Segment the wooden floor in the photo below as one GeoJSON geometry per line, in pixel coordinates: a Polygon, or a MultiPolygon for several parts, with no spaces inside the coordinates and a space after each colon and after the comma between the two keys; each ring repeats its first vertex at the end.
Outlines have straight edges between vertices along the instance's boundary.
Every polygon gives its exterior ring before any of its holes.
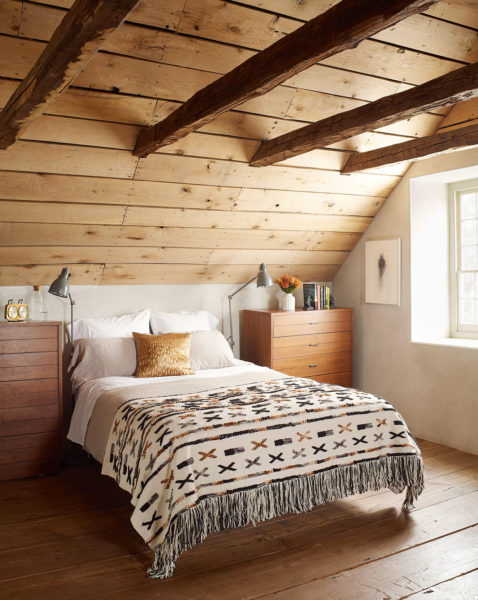
{"type": "Polygon", "coordinates": [[[416,600],[478,600],[478,457],[427,442],[421,442],[426,468],[427,485],[413,512],[409,515],[400,511],[402,497],[387,491],[357,497],[323,506],[309,513],[284,517],[257,526],[212,535],[202,544],[182,555],[172,578],[163,581],[148,579],[145,572],[153,557],[129,523],[130,507],[127,494],[117,489],[113,481],[100,475],[96,464],[67,467],[57,476],[0,483],[0,597],[18,600],[129,599],[206,600],[395,600],[409,598],[416,600]]]}

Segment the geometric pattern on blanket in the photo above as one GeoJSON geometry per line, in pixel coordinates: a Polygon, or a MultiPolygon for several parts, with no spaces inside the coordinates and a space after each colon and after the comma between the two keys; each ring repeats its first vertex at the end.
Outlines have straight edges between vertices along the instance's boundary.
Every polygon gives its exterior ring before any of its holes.
{"type": "Polygon", "coordinates": [[[135,509],[131,518],[133,526],[155,552],[155,561],[148,573],[153,577],[166,577],[172,574],[176,560],[182,552],[204,539],[210,532],[257,522],[291,512],[301,512],[328,501],[371,490],[389,488],[396,492],[408,489],[404,507],[410,507],[423,488],[423,466],[418,446],[399,413],[384,399],[361,391],[294,377],[210,390],[205,392],[126,401],[119,407],[110,433],[102,473],[114,478],[120,486],[130,492],[135,509]]]}

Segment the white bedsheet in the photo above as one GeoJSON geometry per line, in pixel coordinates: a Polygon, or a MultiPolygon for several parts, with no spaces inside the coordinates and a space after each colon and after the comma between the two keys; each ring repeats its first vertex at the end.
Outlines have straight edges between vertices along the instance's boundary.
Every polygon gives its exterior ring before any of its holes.
{"type": "Polygon", "coordinates": [[[267,367],[262,367],[248,362],[242,361],[241,365],[234,366],[217,369],[212,369],[197,371],[194,375],[180,376],[172,376],[156,378],[114,377],[107,377],[95,379],[85,383],[80,387],[76,395],[76,401],[68,433],[67,438],[76,443],[84,445],[88,425],[97,400],[105,391],[119,387],[127,387],[137,385],[142,385],[153,382],[155,383],[162,382],[169,383],[175,380],[199,378],[206,378],[221,377],[243,373],[267,370],[267,367]]]}

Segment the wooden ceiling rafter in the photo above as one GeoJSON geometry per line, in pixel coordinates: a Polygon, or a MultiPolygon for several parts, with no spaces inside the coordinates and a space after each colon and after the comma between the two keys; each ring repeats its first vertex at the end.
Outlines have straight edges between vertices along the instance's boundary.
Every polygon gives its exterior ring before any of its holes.
{"type": "Polygon", "coordinates": [[[346,174],[401,162],[419,159],[450,151],[478,145],[478,125],[476,124],[442,132],[386,147],[365,152],[351,154],[340,173],[346,174]]]}
{"type": "Polygon", "coordinates": [[[319,61],[356,46],[366,38],[387,28],[408,17],[428,9],[439,0],[390,0],[384,5],[373,0],[355,0],[352,7],[348,0],[343,1],[257,54],[249,58],[230,72],[197,92],[186,102],[162,121],[143,130],[140,134],[133,152],[135,156],[145,157],[163,146],[173,143],[210,122],[223,113],[242,103],[265,93],[319,61]]]}
{"type": "Polygon", "coordinates": [[[43,113],[48,105],[55,101],[58,97],[70,84],[104,43],[109,36],[123,21],[140,0],[76,0],[59,25],[50,41],[28,74],[18,87],[0,114],[0,148],[6,149],[18,139],[32,121],[43,113]]]}
{"type": "Polygon", "coordinates": [[[464,67],[418,86],[332,116],[277,137],[263,142],[250,161],[250,166],[267,166],[313,150],[326,147],[357,135],[372,131],[437,108],[451,105],[478,96],[478,62],[464,67]]]}

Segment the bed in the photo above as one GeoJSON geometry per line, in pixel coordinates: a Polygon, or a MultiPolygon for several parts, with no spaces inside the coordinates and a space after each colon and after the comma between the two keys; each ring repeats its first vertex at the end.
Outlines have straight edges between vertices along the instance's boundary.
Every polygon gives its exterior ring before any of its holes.
{"type": "MultiPolygon", "coordinates": [[[[418,446],[400,414],[384,399],[361,391],[294,377],[234,359],[186,375],[137,378],[114,370],[105,377],[97,358],[82,361],[76,348],[76,402],[68,438],[83,446],[102,466],[102,472],[131,494],[133,526],[154,552],[154,562],[148,572],[151,577],[163,578],[172,575],[179,554],[205,539],[210,532],[245,526],[288,513],[307,511],[323,503],[372,490],[387,488],[397,493],[405,491],[404,508],[408,510],[423,489],[423,465],[418,446]],[[86,366],[81,377],[79,365],[86,366]]],[[[132,340],[122,340],[117,358],[109,358],[116,366],[131,349],[132,340]]]]}

